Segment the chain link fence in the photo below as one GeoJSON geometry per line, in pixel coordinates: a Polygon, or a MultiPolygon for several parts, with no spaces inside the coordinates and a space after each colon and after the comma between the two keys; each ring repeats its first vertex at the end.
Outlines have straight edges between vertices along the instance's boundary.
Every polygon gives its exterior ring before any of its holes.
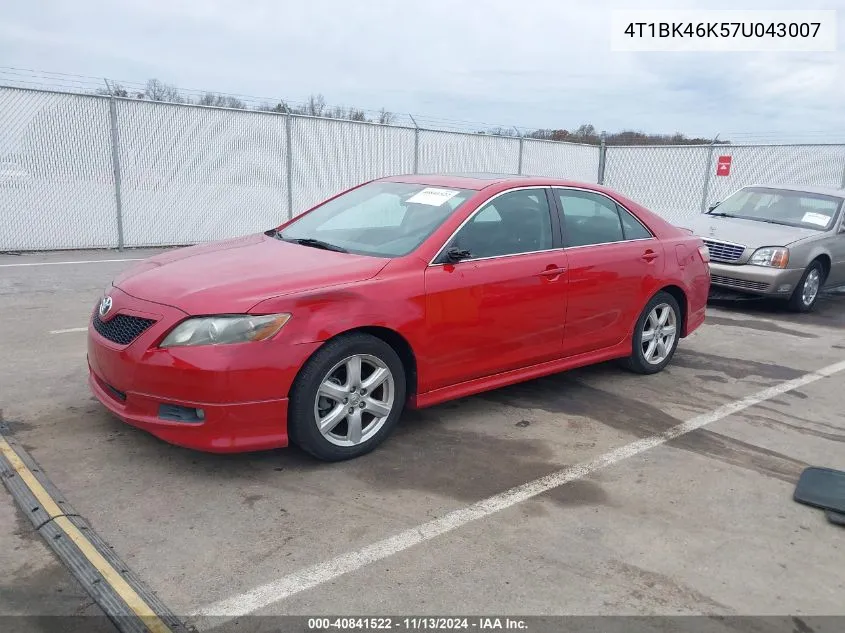
{"type": "Polygon", "coordinates": [[[266,228],[280,224],[282,220],[305,211],[326,198],[362,182],[384,176],[414,172],[415,130],[369,123],[294,116],[279,116],[280,122],[286,119],[291,126],[291,142],[289,159],[291,167],[291,205],[273,221],[265,224],[266,228]]]}
{"type": "Polygon", "coordinates": [[[119,237],[109,118],[109,99],[8,89],[1,89],[0,94],[0,250],[25,250],[111,247],[118,244],[119,237]]]}
{"type": "Polygon", "coordinates": [[[703,210],[713,203],[720,201],[744,185],[757,183],[825,186],[830,187],[845,187],[845,145],[746,145],[733,147],[716,146],[709,164],[709,174],[715,174],[719,155],[731,155],[732,159],[730,177],[712,176],[703,210]]]}
{"type": "Polygon", "coordinates": [[[191,244],[266,230],[355,184],[374,178],[405,173],[488,172],[537,175],[606,184],[678,224],[744,185],[772,183],[845,186],[845,145],[599,146],[321,118],[235,109],[154,102],[132,99],[0,87],[0,251],[12,251],[156,246],[191,244]],[[719,155],[733,157],[729,177],[715,175],[719,155]]]}
{"type": "Polygon", "coordinates": [[[522,173],[548,177],[563,177],[577,181],[596,183],[598,178],[600,154],[599,149],[595,146],[530,139],[526,138],[523,142],[522,155],[522,173]]]}
{"type": "Polygon", "coordinates": [[[700,211],[701,201],[705,191],[711,151],[709,146],[623,146],[607,148],[604,184],[619,191],[673,223],[678,223],[700,211]]]}

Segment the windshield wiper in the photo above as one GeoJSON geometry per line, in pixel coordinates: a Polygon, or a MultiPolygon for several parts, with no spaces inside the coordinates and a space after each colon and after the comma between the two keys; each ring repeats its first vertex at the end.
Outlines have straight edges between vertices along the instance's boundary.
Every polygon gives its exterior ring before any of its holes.
{"type": "Polygon", "coordinates": [[[337,252],[348,253],[348,250],[336,245],[314,238],[285,238],[279,235],[280,239],[290,242],[306,246],[337,252]]]}
{"type": "Polygon", "coordinates": [[[706,214],[708,214],[712,216],[723,217],[737,217],[737,216],[730,214],[722,212],[717,212],[711,211],[706,214]]]}

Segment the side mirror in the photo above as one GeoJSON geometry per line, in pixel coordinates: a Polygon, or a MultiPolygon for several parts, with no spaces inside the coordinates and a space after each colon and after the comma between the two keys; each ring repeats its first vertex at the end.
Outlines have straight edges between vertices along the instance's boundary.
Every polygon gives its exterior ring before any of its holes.
{"type": "Polygon", "coordinates": [[[720,203],[721,202],[716,202],[709,206],[708,211],[712,211],[718,207],[720,203]]]}
{"type": "Polygon", "coordinates": [[[452,246],[447,249],[446,254],[446,260],[451,263],[456,263],[468,258],[471,257],[471,253],[469,250],[461,249],[456,246],[452,246]]]}

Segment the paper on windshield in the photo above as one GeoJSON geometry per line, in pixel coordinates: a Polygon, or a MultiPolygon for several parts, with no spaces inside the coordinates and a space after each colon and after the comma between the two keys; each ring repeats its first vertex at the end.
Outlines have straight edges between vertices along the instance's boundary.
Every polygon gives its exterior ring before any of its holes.
{"type": "Polygon", "coordinates": [[[803,217],[802,220],[803,223],[808,223],[824,227],[827,225],[830,219],[829,216],[822,214],[814,212],[806,212],[803,217]]]}
{"type": "Polygon", "coordinates": [[[460,191],[434,188],[426,188],[417,193],[406,201],[408,203],[414,203],[435,206],[440,206],[452,198],[460,193],[460,191]]]}

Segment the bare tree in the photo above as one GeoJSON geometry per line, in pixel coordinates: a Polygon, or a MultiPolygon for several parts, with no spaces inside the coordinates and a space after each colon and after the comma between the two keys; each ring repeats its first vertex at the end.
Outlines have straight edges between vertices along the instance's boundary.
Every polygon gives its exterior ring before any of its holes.
{"type": "Polygon", "coordinates": [[[494,127],[487,130],[477,132],[480,134],[487,134],[499,136],[503,136],[510,137],[517,136],[517,133],[515,129],[511,128],[494,127]]]}
{"type": "Polygon", "coordinates": [[[197,100],[195,104],[205,106],[221,106],[221,96],[211,92],[207,92],[200,96],[197,100]]]}
{"type": "Polygon", "coordinates": [[[595,127],[591,124],[581,124],[576,130],[574,134],[577,137],[584,140],[592,139],[592,138],[597,136],[595,127]]]}
{"type": "Polygon", "coordinates": [[[312,95],[309,98],[308,102],[306,105],[304,113],[311,116],[319,117],[324,116],[324,112],[326,105],[325,100],[322,94],[312,95]]]}
{"type": "Polygon", "coordinates": [[[241,100],[235,97],[231,96],[225,96],[223,100],[223,107],[237,109],[246,109],[247,107],[245,103],[241,100]]]}
{"type": "Polygon", "coordinates": [[[149,79],[147,82],[144,92],[145,97],[150,100],[157,101],[163,101],[164,99],[165,90],[163,84],[157,79],[149,79]]]}
{"type": "Polygon", "coordinates": [[[185,99],[174,85],[166,84],[157,79],[153,79],[148,80],[142,97],[153,101],[179,103],[184,103],[185,99]]]}
{"type": "Polygon", "coordinates": [[[293,111],[288,104],[284,100],[280,100],[272,109],[272,111],[280,113],[290,113],[293,111]]]}
{"type": "Polygon", "coordinates": [[[128,97],[129,95],[128,91],[119,84],[112,82],[106,82],[107,88],[101,88],[96,91],[97,94],[113,96],[118,97],[128,97]]]}
{"type": "Polygon", "coordinates": [[[390,125],[394,121],[395,117],[394,113],[389,112],[383,107],[379,112],[377,119],[378,124],[390,125]]]}

